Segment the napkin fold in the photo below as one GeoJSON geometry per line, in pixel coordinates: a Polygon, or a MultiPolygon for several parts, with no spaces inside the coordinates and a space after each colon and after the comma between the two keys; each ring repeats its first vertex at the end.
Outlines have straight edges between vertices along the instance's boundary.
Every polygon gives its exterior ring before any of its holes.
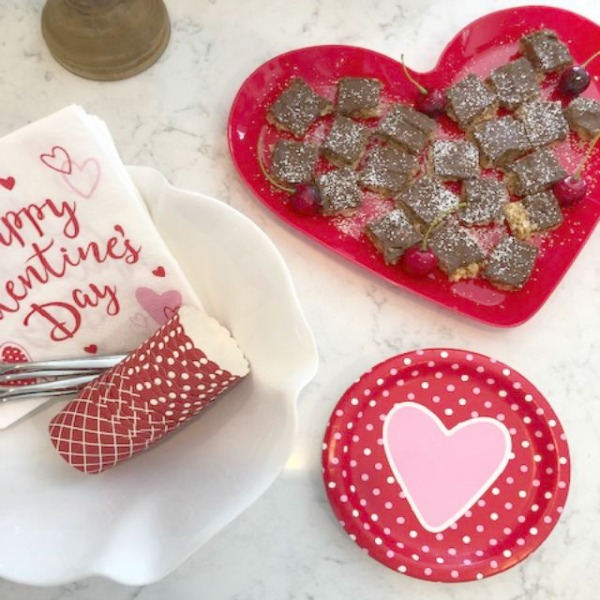
{"type": "MultiPolygon", "coordinates": [[[[158,233],[142,199],[121,161],[107,126],[98,118],[74,104],[0,139],[0,361],[6,363],[76,357],[84,355],[126,353],[135,348],[169,320],[181,306],[188,305],[202,310],[202,305],[158,233]]],[[[15,402],[0,406],[0,429],[9,426],[43,403],[44,399],[15,402]]]]}

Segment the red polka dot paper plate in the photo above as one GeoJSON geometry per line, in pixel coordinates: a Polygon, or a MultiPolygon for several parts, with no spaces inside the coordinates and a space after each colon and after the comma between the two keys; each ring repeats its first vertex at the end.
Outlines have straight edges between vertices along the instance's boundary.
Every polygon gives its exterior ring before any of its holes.
{"type": "Polygon", "coordinates": [[[523,376],[493,358],[462,350],[427,349],[396,356],[374,367],[348,389],[335,408],[326,431],[323,448],[324,478],[328,497],[337,518],[352,539],[378,561],[399,572],[422,579],[451,582],[473,580],[497,574],[522,561],[546,539],[558,521],[567,498],[570,479],[569,453],[565,434],[554,412],[540,392],[523,376]]]}

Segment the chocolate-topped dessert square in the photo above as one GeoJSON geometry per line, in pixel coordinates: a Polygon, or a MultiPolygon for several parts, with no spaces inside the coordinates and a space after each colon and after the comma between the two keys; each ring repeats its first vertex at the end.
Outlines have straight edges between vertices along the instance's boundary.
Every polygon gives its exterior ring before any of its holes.
{"type": "Polygon", "coordinates": [[[451,223],[443,225],[433,230],[429,238],[429,247],[438,259],[438,265],[447,275],[451,281],[457,281],[461,279],[476,277],[479,272],[485,256],[477,243],[466,228],[451,223]]]}
{"type": "Polygon", "coordinates": [[[330,130],[322,145],[321,151],[326,158],[332,163],[338,166],[350,166],[355,167],[365,150],[370,133],[370,129],[348,117],[337,116],[334,120],[330,130]]]}
{"type": "Polygon", "coordinates": [[[458,123],[461,128],[465,130],[475,123],[483,119],[492,117],[495,114],[498,107],[498,99],[495,93],[487,86],[483,82],[480,78],[473,74],[469,74],[446,91],[447,103],[446,111],[449,117],[458,123]]]}
{"type": "Polygon", "coordinates": [[[504,236],[490,252],[483,271],[483,276],[497,288],[512,291],[521,289],[531,276],[539,249],[512,236],[504,236]]]}
{"type": "Polygon", "coordinates": [[[373,78],[351,77],[345,77],[340,79],[338,83],[337,107],[338,112],[342,115],[357,118],[371,118],[380,116],[382,109],[381,96],[382,82],[373,78]]]}
{"type": "Polygon", "coordinates": [[[352,169],[348,167],[339,168],[318,175],[316,179],[316,185],[320,195],[323,214],[328,216],[335,215],[350,215],[362,204],[362,194],[357,182],[357,173],[352,169]]]}
{"type": "Polygon", "coordinates": [[[535,146],[541,146],[554,143],[563,140],[567,137],[569,130],[569,126],[564,114],[560,101],[536,101],[523,104],[517,111],[518,116],[524,124],[528,139],[535,146]]]}
{"type": "Polygon", "coordinates": [[[318,148],[315,144],[291,140],[279,140],[276,144],[273,152],[270,173],[275,180],[284,185],[293,185],[311,182],[318,158],[318,148]]]}
{"type": "Polygon", "coordinates": [[[366,227],[366,234],[376,247],[383,255],[386,264],[395,264],[408,248],[418,243],[422,240],[421,236],[416,230],[403,208],[397,208],[386,214],[382,217],[370,222],[366,227]]]}
{"type": "Polygon", "coordinates": [[[319,95],[303,80],[299,78],[294,78],[289,85],[274,102],[267,114],[266,120],[280,129],[291,133],[298,138],[302,138],[314,122],[321,117],[332,112],[333,106],[329,101],[319,95]]]}
{"type": "Polygon", "coordinates": [[[429,150],[428,162],[433,175],[443,180],[462,180],[475,177],[479,174],[479,152],[478,147],[466,140],[436,140],[432,144],[429,150]]]}
{"type": "Polygon", "coordinates": [[[539,95],[539,84],[538,75],[529,60],[525,57],[521,57],[506,64],[494,70],[487,79],[486,83],[494,90],[497,95],[500,106],[509,110],[513,110],[525,102],[535,100],[539,95]]]}
{"type": "Polygon", "coordinates": [[[568,176],[566,172],[562,167],[551,150],[547,148],[542,148],[531,153],[507,165],[507,172],[506,179],[509,190],[516,195],[524,196],[542,191],[568,176]]]}
{"type": "Polygon", "coordinates": [[[522,37],[520,41],[520,48],[523,55],[529,59],[535,68],[544,73],[559,71],[572,64],[573,60],[569,50],[565,44],[561,41],[555,31],[548,29],[542,29],[522,37]]]}
{"type": "Polygon", "coordinates": [[[400,147],[386,144],[373,146],[366,154],[363,168],[359,172],[359,180],[361,185],[370,190],[386,195],[394,195],[407,187],[412,181],[419,167],[418,157],[400,147]]]}
{"type": "Polygon", "coordinates": [[[566,117],[571,128],[581,136],[586,139],[592,139],[600,134],[600,101],[593,99],[580,96],[570,102],[566,110],[566,117]]]}
{"type": "Polygon", "coordinates": [[[563,222],[563,216],[559,203],[551,190],[530,195],[517,202],[512,202],[505,206],[505,214],[507,222],[512,234],[520,239],[527,239],[533,234],[555,229],[563,222]]]}
{"type": "Polygon", "coordinates": [[[499,167],[518,158],[533,148],[527,137],[524,124],[511,116],[502,117],[482,122],[473,129],[472,135],[479,147],[483,166],[488,167],[494,166],[499,167]]]}
{"type": "Polygon", "coordinates": [[[388,113],[383,118],[379,125],[379,133],[385,138],[399,145],[416,154],[423,150],[427,142],[433,135],[436,129],[436,121],[406,105],[394,103],[390,105],[388,113]]]}
{"type": "Polygon", "coordinates": [[[489,178],[475,178],[463,181],[461,193],[461,204],[466,205],[459,209],[458,216],[461,222],[469,226],[482,226],[504,222],[504,207],[509,201],[509,196],[504,182],[489,178]]]}
{"type": "Polygon", "coordinates": [[[420,222],[425,225],[429,225],[437,218],[457,208],[459,203],[459,197],[444,186],[429,176],[422,176],[417,181],[404,191],[399,194],[396,199],[400,204],[406,207],[411,215],[420,222]]]}

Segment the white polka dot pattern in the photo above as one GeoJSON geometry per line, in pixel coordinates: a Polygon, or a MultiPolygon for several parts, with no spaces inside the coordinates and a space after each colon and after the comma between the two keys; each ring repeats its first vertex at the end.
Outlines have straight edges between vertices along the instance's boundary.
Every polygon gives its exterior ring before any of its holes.
{"type": "Polygon", "coordinates": [[[64,459],[74,467],[86,473],[98,473],[145,450],[175,430],[180,425],[199,413],[241,378],[224,370],[208,359],[200,349],[196,348],[179,315],[175,314],[168,322],[120,363],[92,382],[51,421],[49,429],[51,441],[64,459]]]}
{"type": "Polygon", "coordinates": [[[433,581],[464,581],[478,579],[500,572],[521,561],[542,543],[556,524],[566,501],[570,479],[569,454],[565,435],[555,414],[538,390],[522,376],[496,360],[477,354],[458,350],[428,349],[394,357],[376,366],[348,389],[334,410],[325,435],[323,450],[324,481],[331,505],[342,526],[353,540],[374,558],[398,572],[433,581]],[[511,452],[506,467],[468,510],[442,531],[432,532],[425,529],[415,514],[387,459],[383,439],[383,428],[386,417],[395,405],[406,402],[417,403],[436,415],[448,430],[471,419],[485,417],[499,421],[511,435],[511,452]]]}

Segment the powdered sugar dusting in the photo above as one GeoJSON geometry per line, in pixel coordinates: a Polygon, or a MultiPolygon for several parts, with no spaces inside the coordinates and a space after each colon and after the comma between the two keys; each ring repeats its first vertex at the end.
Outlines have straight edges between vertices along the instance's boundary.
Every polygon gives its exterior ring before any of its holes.
{"type": "Polygon", "coordinates": [[[331,220],[338,231],[343,234],[354,239],[359,239],[364,233],[364,229],[367,224],[373,220],[380,218],[391,211],[394,207],[393,201],[374,193],[365,193],[363,196],[363,201],[359,210],[349,217],[336,217],[331,220]]]}
{"type": "Polygon", "coordinates": [[[469,229],[471,235],[483,252],[486,254],[495,246],[502,237],[506,235],[506,229],[503,225],[497,224],[492,226],[469,229]]]}

